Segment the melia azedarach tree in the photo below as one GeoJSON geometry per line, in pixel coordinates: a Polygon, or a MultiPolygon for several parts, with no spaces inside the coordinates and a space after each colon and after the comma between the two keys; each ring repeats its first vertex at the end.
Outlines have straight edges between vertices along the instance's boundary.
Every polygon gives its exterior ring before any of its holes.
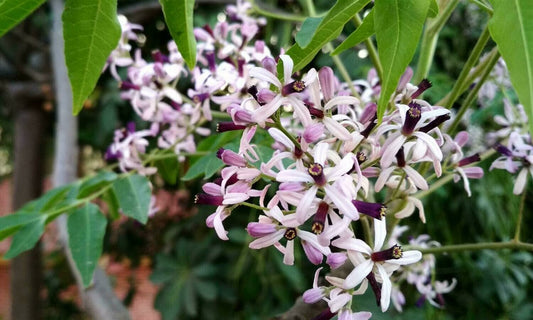
{"type": "MultiPolygon", "coordinates": [[[[195,203],[217,207],[205,220],[222,241],[230,237],[223,224],[237,207],[248,207],[259,213],[244,227],[252,238],[250,250],[273,246],[281,252],[284,264],[293,265],[295,244],[301,245],[309,262],[319,266],[313,286],[302,295],[307,304],[325,300],[328,306],[318,318],[367,319],[372,315],[364,309],[352,311],[352,303],[370,287],[384,313],[392,302],[399,311],[405,302],[401,286],[411,285],[429,302],[439,307],[442,295],[453,289],[456,281],[436,281],[434,254],[454,251],[504,248],[533,251],[533,244],[520,241],[528,176],[533,174],[533,146],[527,120],[533,116],[533,8],[527,0],[470,0],[490,17],[451,91],[434,106],[421,98],[432,85],[427,79],[439,33],[460,0],[338,0],[329,10],[318,15],[311,0],[304,1],[309,18],[263,9],[258,3],[241,1],[227,7],[225,19],[213,26],[193,29],[194,1],[160,0],[173,39],[164,52],[155,50],[148,60],[132,47],[143,27],[129,23],[125,17],[117,17],[116,1],[67,1],[63,15],[65,54],[74,99],[73,112],[77,114],[105,68],[120,82],[123,96],[150,129],[137,130],[133,124],[117,131],[105,159],[119,163],[114,167],[51,191],[13,214],[0,218],[0,239],[13,235],[11,248],[4,257],[11,258],[34,246],[48,224],[62,214],[68,215],[69,246],[85,286],[89,286],[101,251],[107,220],[123,214],[146,224],[153,209],[151,180],[158,174],[166,181],[219,177],[204,184],[195,203]],[[502,155],[490,166],[516,174],[514,194],[523,194],[515,231],[511,241],[452,245],[441,245],[422,234],[401,246],[402,222],[416,211],[422,224],[433,217],[425,213],[421,199],[450,181],[463,181],[465,191],[470,195],[469,179],[481,179],[484,171],[474,164],[497,152],[502,155]],[[521,105],[506,101],[505,117],[497,116],[495,122],[504,127],[491,135],[493,142],[480,154],[470,152],[467,131],[457,132],[464,115],[472,105],[497,62],[503,60],[521,105]],[[258,36],[266,21],[264,17],[302,22],[295,44],[276,56],[258,36]],[[352,80],[337,54],[364,42],[374,66],[366,80],[352,80]],[[324,48],[332,56],[336,69],[307,67],[324,48]],[[317,276],[342,265],[351,266],[343,276],[326,276],[325,285],[318,286],[317,276]],[[335,50],[332,44],[348,22],[358,26],[335,50]],[[92,200],[101,198],[108,204],[108,218],[92,200]],[[419,53],[415,73],[409,66],[418,47],[419,53]],[[191,85],[184,93],[177,88],[181,80],[191,85]],[[122,80],[116,68],[127,68],[127,78],[122,80]],[[452,109],[461,95],[466,94],[456,113],[452,109]],[[497,44],[490,50],[489,38],[497,44]]],[[[4,0],[0,5],[0,36],[45,1],[4,0]]]]}

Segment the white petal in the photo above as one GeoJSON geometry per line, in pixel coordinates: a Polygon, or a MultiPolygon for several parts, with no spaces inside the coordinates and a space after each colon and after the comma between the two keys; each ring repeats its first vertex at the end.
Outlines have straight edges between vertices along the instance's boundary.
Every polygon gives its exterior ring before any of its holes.
{"type": "Polygon", "coordinates": [[[254,249],[258,249],[270,246],[274,244],[280,240],[283,236],[285,232],[285,229],[281,229],[271,234],[257,239],[253,241],[249,244],[249,248],[254,249]]]}
{"type": "Polygon", "coordinates": [[[352,137],[349,131],[343,126],[338,122],[327,116],[322,119],[322,121],[325,126],[330,132],[331,134],[339,139],[344,141],[346,140],[350,140],[352,137]]]}
{"type": "Polygon", "coordinates": [[[256,110],[255,111],[252,116],[254,121],[260,124],[262,123],[278,110],[281,105],[282,100],[281,102],[282,97],[278,94],[276,97],[267,104],[262,106],[256,110]]]}
{"type": "Polygon", "coordinates": [[[325,107],[324,105],[324,110],[328,110],[337,105],[349,105],[358,104],[360,100],[356,98],[351,96],[336,96],[326,103],[325,107]]]}
{"type": "Polygon", "coordinates": [[[434,138],[423,132],[416,131],[412,134],[423,141],[424,141],[430,150],[430,151],[438,160],[442,160],[443,155],[441,150],[434,138]]]}
{"type": "Polygon", "coordinates": [[[395,167],[388,167],[381,172],[375,184],[375,191],[378,192],[382,189],[392,173],[394,171],[395,167]]]}
{"type": "Polygon", "coordinates": [[[324,187],[326,194],[333,202],[339,210],[339,212],[346,216],[347,216],[353,220],[359,220],[359,214],[357,210],[351,201],[351,199],[348,199],[344,196],[337,190],[333,187],[329,185],[325,185],[324,187]]]}
{"type": "Polygon", "coordinates": [[[516,195],[520,194],[523,192],[527,179],[527,175],[528,171],[527,168],[523,168],[519,173],[516,179],[514,186],[513,193],[516,195]]]}
{"type": "Polygon", "coordinates": [[[356,287],[357,285],[361,283],[372,270],[374,263],[370,260],[366,260],[360,264],[353,269],[347,277],[344,282],[344,288],[349,289],[356,287]]]}
{"type": "Polygon", "coordinates": [[[386,237],[386,222],[384,217],[382,220],[379,220],[373,219],[374,223],[375,240],[374,245],[374,251],[380,251],[384,243],[384,241],[386,237]]]}
{"type": "Polygon", "coordinates": [[[284,98],[293,106],[294,112],[294,113],[299,120],[305,128],[313,123],[309,110],[304,104],[303,102],[296,97],[292,96],[291,96],[284,98]]]}
{"type": "Polygon", "coordinates": [[[415,263],[421,260],[422,256],[422,252],[415,250],[411,250],[407,251],[403,251],[402,258],[398,259],[395,259],[387,260],[387,263],[390,263],[400,265],[406,265],[415,263]]]}
{"type": "Polygon", "coordinates": [[[305,222],[305,221],[314,213],[309,210],[312,203],[315,198],[316,193],[318,189],[318,187],[314,185],[304,194],[304,195],[296,209],[296,215],[297,221],[301,224],[305,222]]]}
{"type": "Polygon", "coordinates": [[[294,150],[294,143],[282,132],[279,129],[275,128],[271,128],[267,131],[272,137],[272,138],[278,142],[279,142],[291,150],[294,150]]]}
{"type": "Polygon", "coordinates": [[[314,149],[314,159],[315,163],[322,164],[320,165],[324,166],[326,160],[327,154],[328,148],[329,150],[329,146],[326,142],[321,142],[316,145],[314,149]]]}
{"type": "Polygon", "coordinates": [[[426,190],[429,188],[427,183],[423,176],[414,169],[408,166],[404,166],[403,169],[417,187],[422,190],[426,190]]]}
{"type": "Polygon", "coordinates": [[[349,238],[341,238],[334,240],[332,243],[333,246],[343,249],[355,251],[371,255],[372,251],[369,245],[362,240],[361,239],[349,238]]]}
{"type": "Polygon", "coordinates": [[[261,80],[266,81],[274,85],[280,89],[282,85],[277,77],[266,69],[258,67],[254,67],[250,69],[249,73],[250,77],[256,78],[261,80]]]}
{"type": "Polygon", "coordinates": [[[389,167],[390,165],[394,160],[396,155],[404,143],[406,139],[407,138],[403,135],[399,135],[386,146],[381,159],[381,166],[384,168],[389,167]]]}
{"type": "Polygon", "coordinates": [[[294,240],[289,240],[291,241],[287,241],[285,254],[284,255],[283,263],[287,265],[293,265],[294,263],[294,240]]]}
{"type": "Polygon", "coordinates": [[[283,61],[284,75],[284,83],[289,83],[292,81],[293,65],[293,61],[291,57],[287,55],[280,55],[279,58],[283,61]]]}
{"type": "Polygon", "coordinates": [[[388,308],[390,303],[390,299],[392,286],[390,279],[385,269],[379,264],[377,264],[377,268],[380,275],[382,279],[381,298],[381,301],[380,301],[382,312],[385,312],[388,308]]]}
{"type": "Polygon", "coordinates": [[[293,169],[288,169],[290,170],[283,170],[279,172],[276,176],[276,180],[279,182],[314,182],[313,178],[307,173],[293,169]]]}
{"type": "Polygon", "coordinates": [[[341,176],[345,174],[352,169],[355,163],[354,159],[351,154],[352,153],[348,154],[342,159],[340,163],[330,170],[327,175],[327,181],[334,181],[341,176]]]}

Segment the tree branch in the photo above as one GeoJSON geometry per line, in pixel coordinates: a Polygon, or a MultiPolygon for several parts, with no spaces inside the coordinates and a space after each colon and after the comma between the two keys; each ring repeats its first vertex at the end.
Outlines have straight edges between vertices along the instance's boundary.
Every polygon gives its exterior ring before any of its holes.
{"type": "MultiPolygon", "coordinates": [[[[53,183],[55,187],[70,183],[77,178],[78,151],[77,142],[77,119],[71,115],[72,96],[64,58],[64,46],[62,32],[61,14],[64,6],[62,0],[50,0],[53,19],[53,25],[51,39],[51,53],[54,73],[57,108],[57,118],[55,148],[53,183]]],[[[68,260],[69,266],[75,277],[86,312],[94,319],[103,320],[123,320],[130,319],[129,312],[115,295],[108,279],[103,271],[97,267],[95,272],[93,286],[84,289],[81,277],[76,267],[69,249],[65,215],[58,217],[59,240],[62,245],[68,260]]]]}

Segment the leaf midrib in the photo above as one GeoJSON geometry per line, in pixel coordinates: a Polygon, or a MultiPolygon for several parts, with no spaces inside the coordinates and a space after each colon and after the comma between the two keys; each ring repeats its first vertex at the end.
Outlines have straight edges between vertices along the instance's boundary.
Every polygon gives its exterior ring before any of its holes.
{"type": "Polygon", "coordinates": [[[528,96],[530,101],[530,105],[533,106],[533,82],[531,78],[532,71],[531,66],[530,56],[528,50],[528,42],[526,37],[526,33],[524,29],[524,25],[522,17],[522,13],[520,7],[519,0],[514,0],[518,18],[519,20],[520,35],[522,39],[524,45],[523,47],[526,59],[526,64],[529,92],[528,96]]]}

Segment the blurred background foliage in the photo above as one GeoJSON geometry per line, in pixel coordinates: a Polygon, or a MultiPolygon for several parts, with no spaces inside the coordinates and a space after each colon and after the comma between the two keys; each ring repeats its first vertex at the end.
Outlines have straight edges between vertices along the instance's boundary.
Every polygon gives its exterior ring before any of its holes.
{"type": "MultiPolygon", "coordinates": [[[[154,304],[165,319],[268,319],[288,309],[302,292],[311,286],[315,267],[308,263],[298,245],[294,268],[283,265],[281,255],[274,249],[254,251],[247,249],[251,239],[242,227],[259,213],[242,207],[228,219],[229,242],[220,241],[212,229],[205,227],[205,219],[215,208],[206,206],[195,208],[190,197],[200,190],[203,180],[180,183],[170,177],[157,183],[174,195],[181,184],[187,191],[178,198],[170,196],[170,201],[179,202],[165,208],[145,226],[132,221],[112,224],[106,238],[106,253],[119,261],[126,258],[134,266],[147,256],[152,263],[151,281],[161,287],[154,304]]],[[[417,298],[414,290],[407,289],[408,303],[403,313],[390,310],[386,315],[377,310],[371,291],[356,301],[354,307],[372,311],[376,319],[530,319],[533,312],[533,254],[526,252],[485,250],[437,256],[437,278],[443,280],[458,279],[458,285],[452,293],[445,295],[445,309],[437,309],[427,304],[415,306],[417,298]]],[[[445,185],[424,200],[428,224],[421,225],[414,214],[408,221],[410,237],[425,233],[442,244],[449,244],[509,240],[513,236],[520,198],[512,194],[513,179],[504,171],[487,171],[493,158],[484,161],[485,177],[479,181],[472,181],[472,197],[468,198],[461,183],[445,185]]],[[[117,82],[104,73],[95,92],[87,102],[79,117],[83,164],[82,175],[95,170],[102,165],[100,158],[113,137],[113,131],[129,121],[135,121],[139,127],[146,126],[120,97],[117,82]]],[[[467,1],[462,1],[441,33],[430,77],[434,87],[424,97],[435,103],[450,90],[487,20],[486,14],[467,1]]],[[[51,253],[46,259],[46,319],[82,319],[76,304],[59,299],[60,293],[73,283],[64,260],[59,253],[51,253]]],[[[13,137],[12,113],[5,100],[0,100],[0,180],[11,174],[13,137]]],[[[490,128],[494,114],[501,114],[503,106],[500,93],[490,105],[475,107],[464,127],[482,143],[484,139],[480,126],[490,128]]],[[[164,52],[170,36],[163,23],[162,13],[155,13],[143,23],[146,41],[141,48],[145,57],[154,49],[159,48],[164,52]]],[[[294,23],[269,20],[261,34],[276,55],[280,47],[288,48],[298,28],[294,23]]],[[[364,78],[371,67],[364,45],[340,54],[353,79],[364,78]]],[[[195,12],[195,25],[215,24],[224,5],[198,5],[195,12]]],[[[306,15],[302,0],[262,0],[260,5],[279,8],[293,13],[306,15]]],[[[30,23],[34,29],[47,23],[47,12],[45,7],[35,14],[30,23]]],[[[531,211],[526,209],[523,233],[524,241],[533,243],[533,235],[526,231],[533,222],[531,211]]],[[[312,67],[334,66],[330,57],[322,54],[313,60],[312,67]]],[[[16,74],[0,63],[0,76],[5,81],[16,78],[16,74]]],[[[119,1],[119,9],[126,11],[141,1],[119,1]]],[[[319,13],[329,7],[331,0],[315,1],[319,13]]],[[[4,55],[12,40],[5,36],[0,42],[0,49],[4,55]]],[[[528,188],[526,208],[532,208],[533,192],[528,188]]],[[[49,151],[52,146],[53,126],[49,126],[49,151]]],[[[46,34],[35,34],[44,42],[48,42],[46,34]]],[[[48,108],[49,120],[53,121],[54,111],[48,108]]],[[[352,31],[348,26],[343,35],[352,31]]],[[[132,290],[126,302],[131,301],[132,290]]]]}

